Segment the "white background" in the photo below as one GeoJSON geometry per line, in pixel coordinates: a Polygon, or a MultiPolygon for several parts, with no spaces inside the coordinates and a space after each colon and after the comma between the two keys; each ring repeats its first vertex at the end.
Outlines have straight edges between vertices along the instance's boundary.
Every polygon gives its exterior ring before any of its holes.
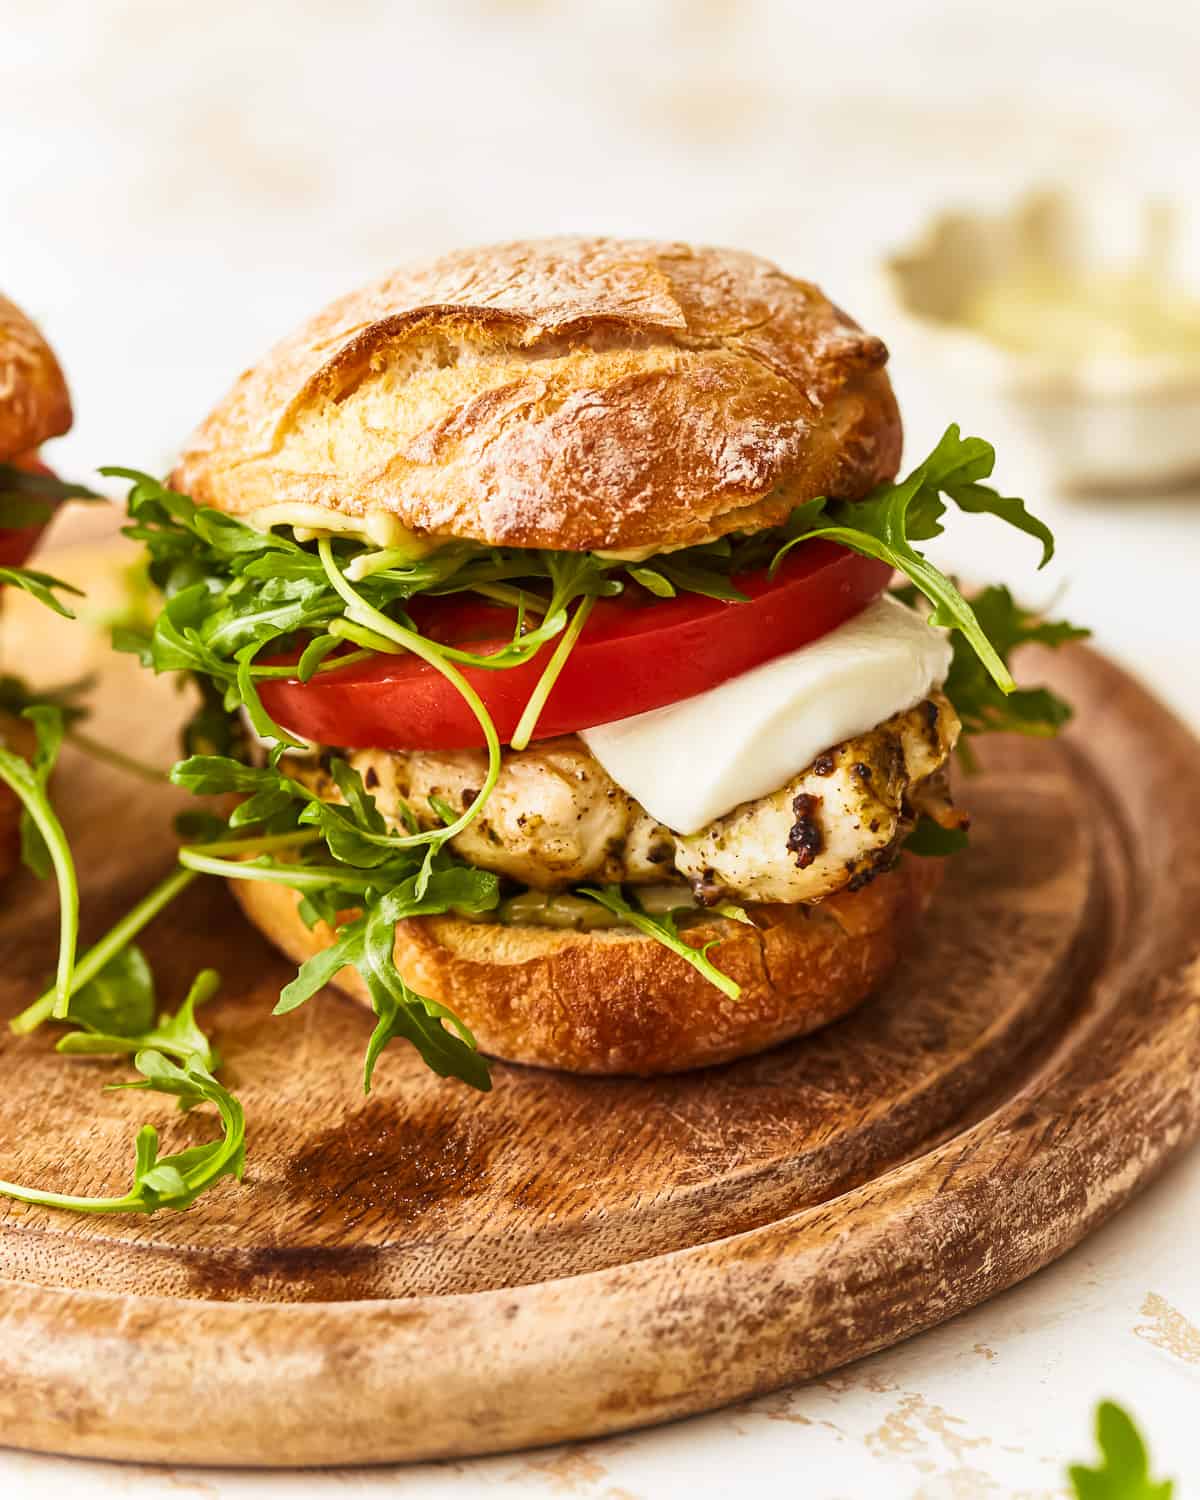
{"type": "MultiPolygon", "coordinates": [[[[103,461],[157,468],[238,370],[319,303],[411,254],[482,240],[580,229],[741,244],[774,256],[874,322],[878,258],[947,201],[1002,198],[1036,182],[1123,183],[1194,195],[1200,178],[1200,12],[1187,0],[1116,5],[930,0],[823,7],[714,0],[691,4],[466,0],[427,7],[355,0],[296,3],[0,0],[0,284],[44,323],[72,378],[79,420],[55,460],[76,475],[103,461]]],[[[1191,1159],[1060,1266],[962,1320],[823,1383],[663,1431],[553,1453],[397,1471],[263,1477],[145,1471],[0,1454],[0,1493],[44,1495],[561,1495],[623,1500],[750,1493],[834,1500],[1060,1496],[1064,1460],[1087,1454],[1089,1410],[1100,1394],[1115,1393],[1139,1411],[1164,1467],[1200,1495],[1194,1416],[1200,1385],[1200,1160],[1191,1159]]],[[[1194,495],[1090,503],[1051,494],[1035,454],[996,424],[984,398],[909,360],[898,335],[895,376],[907,411],[913,460],[949,419],[1000,439],[1003,486],[1034,499],[1059,532],[1061,557],[1031,588],[1037,602],[1065,590],[1065,606],[1200,724],[1195,595],[1200,576],[1200,500],[1194,495]]],[[[983,525],[946,543],[943,556],[965,572],[1029,583],[1030,548],[983,525]]]]}

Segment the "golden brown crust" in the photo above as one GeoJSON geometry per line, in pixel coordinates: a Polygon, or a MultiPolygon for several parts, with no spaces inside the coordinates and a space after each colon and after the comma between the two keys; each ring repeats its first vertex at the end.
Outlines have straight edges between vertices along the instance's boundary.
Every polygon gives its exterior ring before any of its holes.
{"type": "Polygon", "coordinates": [[[48,344],[31,321],[10,301],[0,294],[0,461],[7,461],[70,429],[72,418],[70,398],[61,368],[48,344]]]}
{"type": "MultiPolygon", "coordinates": [[[[483,1052],[506,1060],[582,1073],[654,1075],[728,1061],[814,1030],[846,1014],[882,982],[898,960],[941,878],[941,861],[909,858],[859,892],[839,894],[814,907],[751,907],[758,929],[720,918],[688,934],[690,942],[722,939],[713,959],[743,986],[740,1000],[729,1000],[682,959],[651,939],[617,930],[586,934],[472,923],[449,917],[409,920],[397,928],[396,965],[418,992],[449,1005],[473,1031],[483,1052]]],[[[233,890],[251,921],[297,963],[328,946],[332,935],[323,925],[310,932],[298,916],[296,893],[274,884],[235,880],[233,890]]],[[[336,985],[365,1004],[368,996],[357,971],[343,970],[336,985]]]]}
{"type": "Polygon", "coordinates": [[[564,238],[485,247],[402,269],[330,306],[246,373],[189,442],[174,481],[198,500],[238,515],[277,503],[315,505],[357,518],[382,511],[415,531],[517,546],[583,550],[685,544],[730,530],[776,525],[796,503],[820,494],[856,499],[897,471],[902,436],[882,342],[863,332],[814,287],[749,254],[663,243],[564,238]]]}

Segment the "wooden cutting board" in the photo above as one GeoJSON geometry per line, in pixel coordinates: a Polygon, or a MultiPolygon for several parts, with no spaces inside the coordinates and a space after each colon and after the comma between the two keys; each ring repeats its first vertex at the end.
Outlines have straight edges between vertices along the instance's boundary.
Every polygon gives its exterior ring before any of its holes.
{"type": "MultiPolygon", "coordinates": [[[[358,1087],[367,1015],[331,992],[286,1019],[269,1013],[289,969],[244,922],[219,883],[199,885],[150,929],[144,942],[172,1008],[199,967],[218,966],[226,986],[207,1014],[250,1120],[246,1182],[226,1181],[184,1214],[90,1220],[0,1202],[0,1422],[5,1442],[55,1452],[129,1459],[270,1465],[338,1464],[484,1452],[604,1433],[714,1407],[861,1357],[972,1306],[1059,1256],[1142,1187],[1198,1130],[1200,1103],[1200,746],[1154,699],[1098,654],[1078,649],[1026,662],[1074,699],[1080,717],[1061,743],[996,742],[964,796],[975,818],[971,851],[958,859],[912,954],[884,991],[852,1017],[814,1037],[727,1067],[659,1081],[589,1080],[500,1065],[489,1097],[435,1079],[399,1046],[386,1053],[370,1100],[358,1087]]],[[[124,1191],[137,1123],[153,1118],[169,1149],[211,1133],[211,1120],[178,1116],[153,1096],[100,1093],[122,1064],[57,1057],[50,1031],[0,1042],[0,1176],[68,1192],[124,1191]]],[[[85,937],[98,934],[171,866],[170,814],[185,799],[65,753],[56,794],[81,865],[85,937]]],[[[182,705],[174,686],[105,653],[98,638],[16,601],[7,626],[8,657],[43,683],[99,667],[93,734],[167,765],[182,705]]],[[[5,887],[0,922],[0,1016],[30,1001],[54,963],[54,893],[23,877],[5,887]]],[[[63,552],[54,566],[91,586],[93,614],[112,602],[113,548],[63,552]]]]}

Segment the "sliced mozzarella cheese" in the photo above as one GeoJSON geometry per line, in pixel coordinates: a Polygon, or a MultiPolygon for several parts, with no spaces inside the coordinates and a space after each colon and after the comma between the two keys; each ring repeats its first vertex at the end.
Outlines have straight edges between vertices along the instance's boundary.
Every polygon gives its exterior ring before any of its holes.
{"type": "Polygon", "coordinates": [[[952,653],[947,635],[889,596],[884,596],[827,635],[698,695],[670,706],[580,732],[582,740],[610,776],[655,818],[679,834],[693,834],[738,805],[776,791],[825,750],[916,704],[945,679],[952,653]]]}

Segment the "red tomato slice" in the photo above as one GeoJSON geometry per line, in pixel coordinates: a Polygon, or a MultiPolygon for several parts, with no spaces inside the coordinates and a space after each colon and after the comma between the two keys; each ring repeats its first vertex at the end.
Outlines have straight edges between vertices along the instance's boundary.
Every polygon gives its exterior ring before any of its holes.
{"type": "MultiPolygon", "coordinates": [[[[892,573],[887,565],[818,539],[792,552],[771,581],[764,570],[734,580],[747,602],[727,602],[689,594],[662,601],[630,588],[619,598],[598,600],[546,703],[535,731],[539,740],[610,722],[688,698],[829,632],[881,594],[892,573]]],[[[379,655],[363,663],[319,673],[307,683],[273,678],[259,683],[263,704],[276,721],[291,732],[325,745],[353,748],[442,750],[483,746],[484,739],[474,715],[459,693],[437,670],[412,655],[379,655]]],[[[471,595],[414,600],[409,611],[426,637],[487,654],[511,642],[516,612],[471,595]]],[[[524,665],[507,669],[463,668],[493,718],[501,740],[508,743],[554,648],[551,643],[524,665]]]]}
{"type": "MultiPolygon", "coordinates": [[[[18,567],[23,565],[33,550],[47,522],[20,528],[0,528],[0,567],[18,567]]],[[[26,454],[11,460],[15,467],[53,477],[53,471],[40,461],[35,454],[26,454]]]]}

